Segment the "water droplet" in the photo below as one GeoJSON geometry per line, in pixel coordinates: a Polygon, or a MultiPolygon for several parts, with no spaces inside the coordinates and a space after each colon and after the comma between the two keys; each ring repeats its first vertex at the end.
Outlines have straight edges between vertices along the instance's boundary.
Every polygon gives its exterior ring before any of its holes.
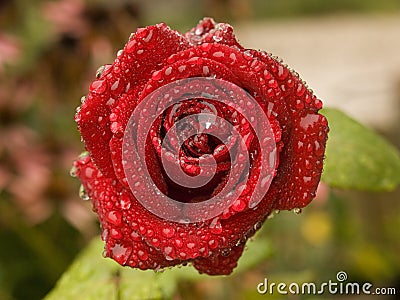
{"type": "Polygon", "coordinates": [[[183,243],[181,239],[175,239],[174,241],[176,246],[179,248],[181,248],[183,245],[183,243]]]}
{"type": "Polygon", "coordinates": [[[91,178],[93,175],[94,171],[95,170],[89,167],[88,166],[85,170],[85,175],[87,178],[91,178]]]}
{"type": "Polygon", "coordinates": [[[120,230],[115,228],[111,228],[110,233],[110,237],[112,237],[114,239],[118,239],[122,238],[122,234],[120,230]]]}
{"type": "Polygon", "coordinates": [[[153,30],[150,30],[148,34],[143,40],[145,43],[148,43],[151,39],[153,35],[153,30]]]}
{"type": "Polygon", "coordinates": [[[172,227],[166,227],[162,229],[162,232],[163,236],[167,237],[165,238],[170,238],[174,236],[175,234],[175,229],[172,227]]]}
{"type": "Polygon", "coordinates": [[[181,72],[182,72],[186,69],[186,65],[182,65],[178,67],[178,71],[181,72]]]}
{"type": "Polygon", "coordinates": [[[210,225],[210,229],[211,233],[215,234],[219,234],[221,233],[223,229],[222,230],[222,226],[218,219],[219,218],[215,218],[215,220],[214,218],[210,225]]]}
{"type": "Polygon", "coordinates": [[[220,58],[218,57],[223,57],[224,55],[224,53],[220,51],[216,52],[214,52],[213,55],[213,57],[220,58]]]}
{"type": "Polygon", "coordinates": [[[193,243],[189,243],[186,245],[188,249],[193,249],[194,248],[196,244],[192,242],[193,243]]]}
{"type": "Polygon", "coordinates": [[[77,178],[77,168],[75,166],[72,166],[71,170],[70,168],[70,176],[75,178],[76,176],[77,178]]]}
{"type": "Polygon", "coordinates": [[[158,71],[153,72],[152,77],[153,80],[156,81],[160,80],[162,77],[161,71],[160,70],[158,71]]]}
{"type": "Polygon", "coordinates": [[[111,223],[115,225],[120,225],[122,222],[122,213],[117,211],[111,211],[106,214],[106,220],[111,223]]]}
{"type": "Polygon", "coordinates": [[[218,242],[216,240],[212,239],[210,240],[209,240],[208,244],[211,249],[216,249],[218,246],[218,242]]]}
{"type": "Polygon", "coordinates": [[[277,76],[278,80],[282,80],[287,79],[285,78],[289,75],[289,71],[288,69],[281,65],[278,66],[278,71],[277,76]]]}
{"type": "Polygon", "coordinates": [[[94,93],[100,94],[104,93],[107,87],[107,85],[106,81],[102,80],[97,80],[92,82],[89,88],[90,91],[94,93]]]}
{"type": "Polygon", "coordinates": [[[222,41],[223,37],[222,39],[222,36],[218,36],[214,35],[213,38],[214,41],[218,43],[218,42],[222,41]]]}
{"type": "Polygon", "coordinates": [[[172,67],[168,67],[165,71],[166,72],[164,72],[166,76],[169,76],[172,72],[172,67]]]}
{"type": "Polygon", "coordinates": [[[295,214],[301,214],[302,210],[301,208],[294,208],[293,211],[295,214]]]}
{"type": "Polygon", "coordinates": [[[318,123],[320,119],[320,115],[313,114],[309,114],[300,119],[300,126],[306,131],[310,130],[318,123]]]}
{"type": "Polygon", "coordinates": [[[133,231],[131,232],[131,236],[134,241],[142,241],[142,238],[137,232],[133,231]]]}
{"type": "Polygon", "coordinates": [[[262,226],[262,222],[260,221],[256,223],[253,227],[253,228],[255,231],[259,230],[262,226]]]}
{"type": "Polygon", "coordinates": [[[122,195],[120,199],[120,204],[122,209],[126,210],[130,208],[131,206],[131,202],[128,196],[124,195],[122,195]]]}
{"type": "Polygon", "coordinates": [[[245,236],[241,238],[236,242],[235,246],[238,246],[242,244],[245,244],[247,240],[247,237],[245,236]]]}
{"type": "Polygon", "coordinates": [[[148,258],[148,254],[147,252],[143,250],[139,250],[137,253],[139,258],[143,261],[146,261],[148,258]]]}
{"type": "Polygon", "coordinates": [[[96,73],[96,77],[98,80],[101,76],[105,68],[104,64],[103,66],[101,66],[97,69],[96,73]]]}
{"type": "Polygon", "coordinates": [[[170,255],[173,251],[173,248],[171,246],[168,246],[164,247],[164,252],[166,255],[170,255]]]}
{"type": "Polygon", "coordinates": [[[86,201],[91,199],[90,198],[86,190],[82,184],[79,189],[79,196],[82,200],[86,201]]]}
{"type": "Polygon", "coordinates": [[[221,252],[221,255],[226,257],[230,255],[231,253],[231,249],[229,248],[225,248],[227,249],[223,249],[221,252]]]}
{"type": "Polygon", "coordinates": [[[119,264],[124,265],[128,260],[132,251],[132,249],[123,245],[119,244],[115,244],[115,245],[112,249],[111,247],[111,252],[113,257],[119,264]]]}
{"type": "Polygon", "coordinates": [[[232,209],[236,211],[237,212],[243,211],[246,207],[247,206],[246,202],[240,199],[238,199],[233,203],[232,208],[232,209]]]}
{"type": "Polygon", "coordinates": [[[305,86],[301,83],[299,83],[297,88],[296,91],[296,95],[300,97],[304,95],[302,94],[304,94],[306,90],[305,86]]]}

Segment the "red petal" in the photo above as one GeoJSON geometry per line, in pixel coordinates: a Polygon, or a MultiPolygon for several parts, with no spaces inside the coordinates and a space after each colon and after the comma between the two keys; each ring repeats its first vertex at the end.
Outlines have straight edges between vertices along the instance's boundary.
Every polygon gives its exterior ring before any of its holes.
{"type": "Polygon", "coordinates": [[[229,275],[237,265],[237,262],[241,255],[244,249],[244,244],[241,245],[232,247],[232,248],[222,250],[221,252],[214,252],[211,256],[204,258],[198,258],[193,261],[193,266],[201,273],[205,273],[209,275],[229,275]]]}
{"type": "Polygon", "coordinates": [[[105,176],[114,177],[114,171],[112,166],[110,150],[108,145],[112,135],[110,128],[111,123],[108,118],[111,112],[111,108],[115,106],[122,94],[128,91],[132,88],[145,83],[156,69],[164,62],[167,57],[188,47],[188,42],[182,35],[177,32],[172,30],[164,24],[156,25],[138,29],[114,62],[112,66],[110,66],[101,74],[100,78],[92,83],[89,93],[85,102],[81,107],[75,118],[84,141],[86,148],[91,154],[93,161],[105,176]]]}
{"type": "Polygon", "coordinates": [[[281,125],[285,128],[282,132],[282,139],[284,146],[280,156],[280,165],[277,174],[267,195],[276,194],[276,209],[287,209],[300,208],[305,206],[315,197],[315,193],[322,172],[324,153],[327,136],[329,130],[326,118],[316,112],[322,107],[321,101],[315,97],[312,93],[296,75],[285,66],[264,52],[259,52],[251,49],[251,54],[264,62],[268,70],[274,77],[281,90],[289,116],[284,118],[278,113],[277,118],[281,125]]]}
{"type": "Polygon", "coordinates": [[[113,180],[104,177],[93,164],[88,156],[75,162],[76,172],[93,204],[93,208],[98,214],[102,230],[102,239],[106,242],[104,255],[112,258],[120,264],[143,269],[157,269],[182,263],[178,260],[167,260],[163,253],[155,248],[149,246],[140,235],[140,226],[132,226],[126,219],[124,211],[130,208],[130,199],[121,195],[120,189],[120,185],[113,183],[113,180]]]}
{"type": "Polygon", "coordinates": [[[203,43],[218,43],[223,44],[241,49],[244,49],[238,42],[235,37],[233,33],[233,29],[231,25],[224,23],[217,23],[211,18],[205,18],[200,21],[198,25],[185,34],[186,38],[194,45],[199,45],[203,43]]]}

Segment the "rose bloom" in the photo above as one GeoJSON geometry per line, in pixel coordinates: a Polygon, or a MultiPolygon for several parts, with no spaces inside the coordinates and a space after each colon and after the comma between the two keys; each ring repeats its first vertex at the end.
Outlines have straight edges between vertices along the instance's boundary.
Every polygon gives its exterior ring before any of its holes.
{"type": "Polygon", "coordinates": [[[84,189],[83,197],[91,200],[100,220],[105,248],[104,254],[122,265],[143,269],[156,269],[190,263],[201,273],[213,275],[228,275],[234,269],[248,239],[257,231],[268,216],[275,210],[290,210],[299,211],[313,199],[320,179],[328,130],[326,118],[318,113],[323,103],[314,96],[297,74],[268,53],[244,48],[236,41],[231,25],[205,18],[195,28],[183,35],[162,24],[138,29],[130,38],[113,63],[100,68],[75,118],[87,150],[74,164],[74,173],[81,181],[84,189]],[[210,158],[214,163],[213,175],[203,186],[188,186],[176,182],[168,170],[177,166],[187,178],[203,178],[210,169],[208,164],[200,164],[210,158]],[[196,96],[185,96],[189,92],[204,89],[204,93],[196,96]],[[183,120],[200,113],[202,117],[193,118],[182,125],[183,120]],[[175,208],[185,216],[180,220],[174,212],[175,208]],[[248,168],[240,169],[247,158],[248,168]],[[220,199],[211,205],[206,201],[220,199]],[[235,90],[226,92],[230,86],[235,90]],[[185,136],[183,141],[178,141],[181,136],[185,136]],[[175,88],[165,91],[171,85],[175,88]]]}

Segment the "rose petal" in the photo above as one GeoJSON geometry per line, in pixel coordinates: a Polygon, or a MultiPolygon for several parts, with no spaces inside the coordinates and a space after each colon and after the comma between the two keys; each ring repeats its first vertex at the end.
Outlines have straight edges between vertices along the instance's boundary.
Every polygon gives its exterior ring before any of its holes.
{"type": "Polygon", "coordinates": [[[232,247],[232,248],[222,250],[221,252],[214,252],[211,256],[204,258],[198,258],[193,261],[193,266],[201,273],[205,273],[209,275],[229,275],[237,265],[238,260],[242,254],[244,249],[244,244],[240,244],[242,245],[232,247]]]}
{"type": "Polygon", "coordinates": [[[322,107],[322,104],[296,75],[285,66],[264,52],[259,52],[252,49],[250,53],[265,63],[269,72],[274,75],[274,78],[282,91],[283,97],[290,116],[283,119],[281,114],[277,113],[277,118],[282,126],[286,125],[284,130],[282,130],[282,140],[285,145],[280,156],[280,166],[276,177],[272,183],[268,194],[277,194],[276,205],[276,209],[291,209],[304,207],[315,197],[315,193],[322,171],[325,146],[328,132],[327,119],[316,112],[322,107]]]}
{"type": "Polygon", "coordinates": [[[227,45],[235,47],[239,49],[243,49],[236,39],[233,33],[233,29],[231,25],[224,23],[217,23],[211,18],[205,18],[200,21],[198,25],[185,34],[185,37],[194,45],[199,45],[203,43],[218,43],[227,45]]]}
{"type": "Polygon", "coordinates": [[[108,118],[111,112],[111,108],[117,103],[120,96],[134,87],[139,86],[147,81],[151,75],[152,71],[158,68],[164,62],[167,57],[188,47],[188,41],[179,33],[172,30],[164,24],[156,25],[138,29],[114,62],[113,65],[101,74],[99,79],[93,82],[85,102],[82,105],[75,119],[77,123],[87,150],[91,153],[93,161],[105,176],[114,177],[114,173],[109,146],[109,142],[112,136],[110,128],[111,123],[108,118]]]}
{"type": "Polygon", "coordinates": [[[134,226],[125,220],[124,210],[129,209],[131,205],[129,197],[121,196],[120,185],[114,184],[112,180],[103,176],[99,170],[93,164],[89,157],[85,157],[75,162],[76,174],[83,184],[85,189],[93,204],[93,208],[98,214],[102,230],[102,239],[106,242],[104,255],[112,258],[120,264],[143,269],[158,269],[182,263],[178,260],[167,260],[163,253],[155,248],[149,246],[140,235],[140,226],[134,226]]]}

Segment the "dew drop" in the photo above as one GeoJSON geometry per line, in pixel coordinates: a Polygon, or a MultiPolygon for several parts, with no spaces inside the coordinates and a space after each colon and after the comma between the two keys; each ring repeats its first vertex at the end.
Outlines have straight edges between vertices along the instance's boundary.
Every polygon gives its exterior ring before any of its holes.
{"type": "Polygon", "coordinates": [[[113,98],[109,98],[107,102],[106,101],[106,105],[111,106],[115,103],[115,100],[113,98]]]}
{"type": "Polygon", "coordinates": [[[293,211],[295,214],[301,214],[302,210],[301,208],[294,208],[293,211]]]}
{"type": "Polygon", "coordinates": [[[153,71],[152,78],[153,80],[157,81],[161,79],[162,77],[161,71],[155,71],[154,73],[153,71]]]}
{"type": "Polygon", "coordinates": [[[120,225],[122,222],[122,216],[121,212],[115,211],[111,211],[106,214],[106,220],[111,223],[115,225],[120,225]]]}
{"type": "Polygon", "coordinates": [[[309,114],[300,119],[300,125],[303,129],[307,131],[313,128],[315,125],[319,120],[319,115],[313,114],[309,114]]]}
{"type": "Polygon", "coordinates": [[[236,211],[237,212],[243,211],[246,207],[247,206],[245,201],[241,200],[242,199],[238,199],[233,203],[232,208],[232,209],[236,211]]]}
{"type": "Polygon", "coordinates": [[[104,64],[103,66],[101,66],[97,69],[96,74],[97,75],[95,75],[98,80],[101,76],[105,68],[104,64]]]}
{"type": "Polygon", "coordinates": [[[181,248],[183,245],[183,243],[181,239],[175,239],[174,241],[176,246],[179,248],[181,248]]]}
{"type": "Polygon", "coordinates": [[[196,245],[195,243],[191,242],[192,243],[189,243],[185,246],[189,249],[193,249],[196,245]]]}
{"type": "Polygon", "coordinates": [[[216,240],[212,239],[210,240],[209,240],[208,244],[211,249],[216,249],[218,246],[218,242],[216,240]]]}
{"type": "MultiPolygon", "coordinates": [[[[132,39],[132,40],[128,42],[125,48],[127,53],[132,53],[134,50],[136,43],[137,43],[136,40],[132,39]]],[[[133,37],[132,35],[131,38],[133,37]]]]}
{"type": "Polygon", "coordinates": [[[153,35],[153,30],[150,30],[148,34],[143,40],[145,43],[148,43],[151,39],[153,35]]]}
{"type": "Polygon", "coordinates": [[[121,208],[125,210],[129,209],[131,206],[131,202],[128,196],[124,195],[122,197],[121,195],[120,202],[121,208]]]}
{"type": "Polygon", "coordinates": [[[99,94],[104,93],[107,87],[107,83],[103,80],[95,80],[97,81],[93,81],[90,86],[89,89],[91,92],[99,94]]]}
{"type": "Polygon", "coordinates": [[[70,172],[70,176],[75,178],[76,176],[77,178],[77,168],[75,166],[71,166],[73,167],[71,168],[69,174],[70,172]]]}
{"type": "Polygon", "coordinates": [[[215,234],[219,234],[221,233],[223,229],[222,230],[222,226],[221,224],[217,218],[213,219],[213,220],[210,225],[210,229],[211,233],[215,234]]]}
{"type": "Polygon", "coordinates": [[[211,51],[212,45],[212,43],[204,43],[199,46],[203,49],[201,50],[208,52],[210,49],[211,51]]]}
{"type": "Polygon", "coordinates": [[[223,37],[222,39],[222,36],[218,36],[214,35],[213,38],[214,41],[218,43],[218,42],[222,41],[223,37]]]}
{"type": "Polygon", "coordinates": [[[229,248],[225,248],[227,249],[223,249],[221,252],[221,255],[226,257],[230,255],[231,253],[231,249],[229,248]]]}
{"type": "Polygon", "coordinates": [[[112,228],[110,231],[110,237],[112,237],[114,239],[118,239],[122,238],[122,234],[120,230],[115,228],[112,228]]]}
{"type": "Polygon", "coordinates": [[[213,56],[217,58],[225,56],[224,55],[224,53],[220,51],[213,53],[213,56]]]}
{"type": "Polygon", "coordinates": [[[166,72],[164,72],[166,76],[169,76],[172,72],[172,67],[168,67],[165,71],[166,72]]]}
{"type": "Polygon", "coordinates": [[[124,265],[128,260],[132,250],[130,247],[126,247],[123,245],[119,244],[115,244],[115,245],[112,249],[111,247],[111,252],[113,257],[119,264],[124,265]]]}
{"type": "Polygon", "coordinates": [[[170,238],[174,236],[175,234],[175,229],[171,227],[166,227],[162,229],[162,233],[164,237],[165,236],[166,238],[170,238]]]}
{"type": "Polygon", "coordinates": [[[205,29],[201,26],[197,26],[195,30],[194,34],[200,36],[202,33],[203,35],[204,30],[205,29]]]}
{"type": "Polygon", "coordinates": [[[90,198],[86,190],[82,184],[79,189],[79,196],[82,200],[86,201],[91,199],[90,198]]]}
{"type": "Polygon", "coordinates": [[[300,82],[296,90],[296,95],[300,97],[304,95],[302,94],[304,94],[306,90],[305,86],[301,83],[300,82]]]}
{"type": "Polygon", "coordinates": [[[131,236],[134,241],[142,241],[142,238],[137,232],[133,231],[131,232],[131,236]]]}
{"type": "Polygon", "coordinates": [[[147,252],[143,250],[139,250],[137,253],[139,258],[143,261],[146,261],[148,258],[148,254],[147,252]]]}
{"type": "Polygon", "coordinates": [[[262,222],[260,221],[256,223],[253,227],[253,228],[255,231],[259,230],[262,226],[262,222]]]}
{"type": "Polygon", "coordinates": [[[94,171],[92,168],[89,167],[85,169],[85,176],[88,178],[92,178],[94,171]]]}
{"type": "Polygon", "coordinates": [[[278,66],[278,71],[277,76],[279,80],[285,80],[289,73],[289,70],[283,66],[281,65],[278,66]]]}
{"type": "Polygon", "coordinates": [[[120,79],[117,79],[112,85],[110,89],[113,91],[117,89],[119,85],[120,79]]]}
{"type": "Polygon", "coordinates": [[[166,246],[164,249],[164,253],[167,255],[171,254],[173,252],[173,248],[170,246],[166,246]]]}
{"type": "Polygon", "coordinates": [[[178,67],[178,71],[181,73],[182,72],[186,69],[186,65],[182,65],[178,67]]]}

